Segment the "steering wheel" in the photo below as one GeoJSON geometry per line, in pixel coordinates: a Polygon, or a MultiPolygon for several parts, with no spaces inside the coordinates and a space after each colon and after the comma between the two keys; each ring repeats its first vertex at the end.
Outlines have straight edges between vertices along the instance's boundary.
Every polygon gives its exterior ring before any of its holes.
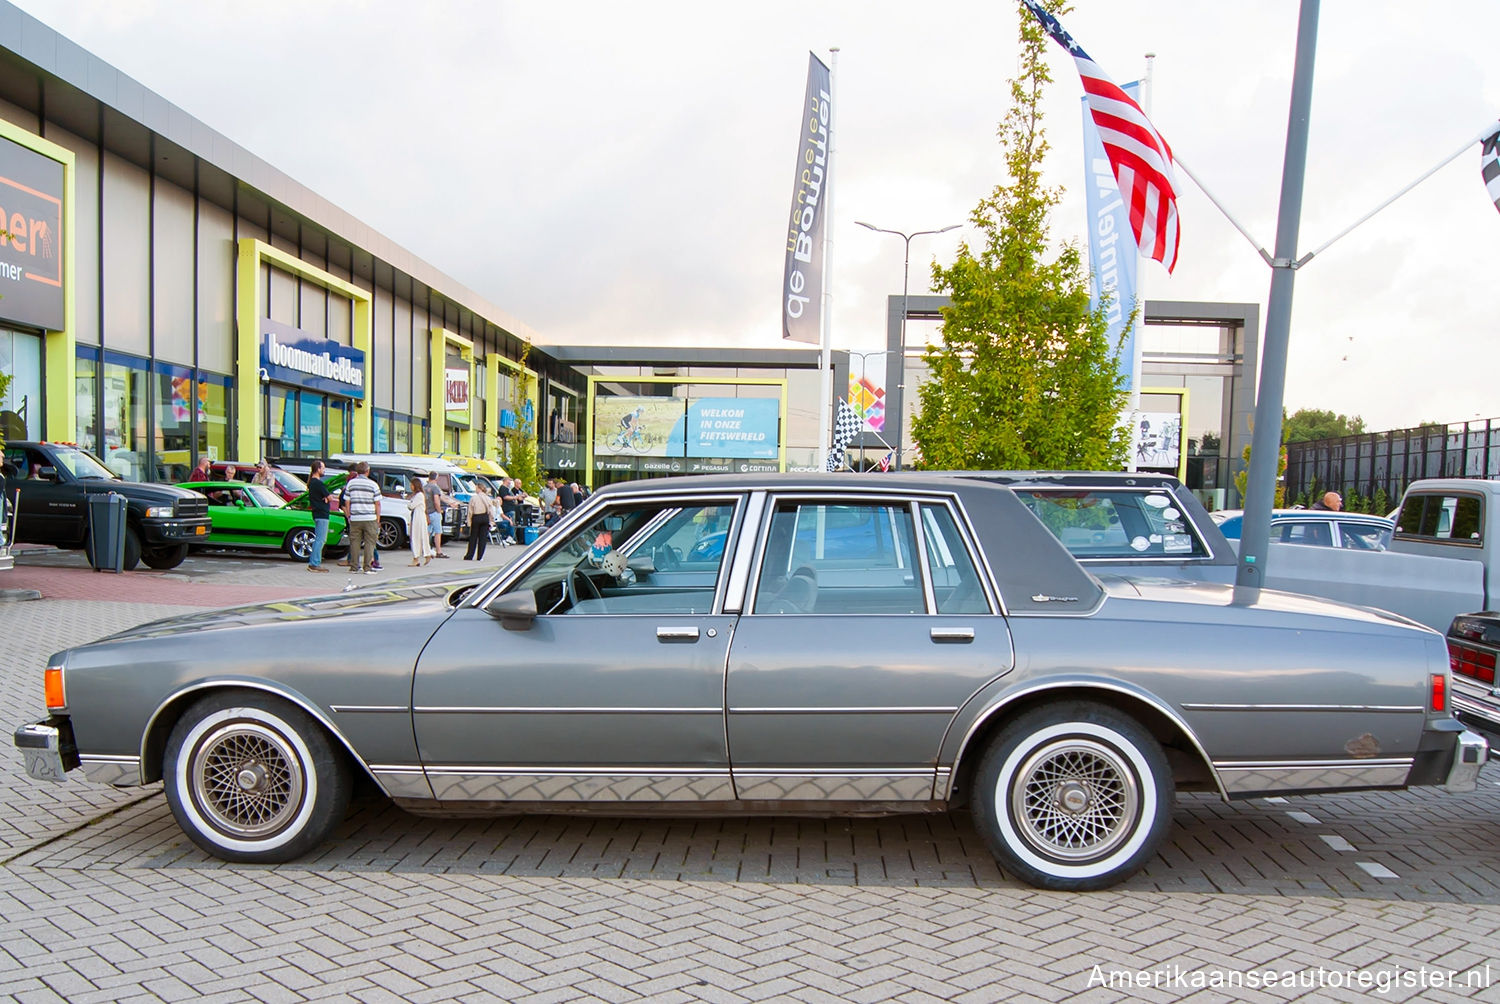
{"type": "Polygon", "coordinates": [[[581,567],[575,566],[568,574],[568,589],[573,598],[573,606],[584,599],[603,600],[602,595],[597,587],[581,567]]]}
{"type": "Polygon", "coordinates": [[[660,570],[670,570],[679,567],[681,560],[680,552],[670,545],[664,545],[654,549],[653,562],[660,570]]]}

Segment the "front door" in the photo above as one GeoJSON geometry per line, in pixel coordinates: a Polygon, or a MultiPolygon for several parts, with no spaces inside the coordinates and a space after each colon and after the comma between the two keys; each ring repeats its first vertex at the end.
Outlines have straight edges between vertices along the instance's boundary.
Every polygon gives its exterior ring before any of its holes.
{"type": "Polygon", "coordinates": [[[748,800],[900,803],[932,800],[942,740],[959,708],[987,682],[1009,671],[1014,661],[1006,620],[994,612],[949,501],[873,500],[853,505],[783,498],[773,504],[750,609],[736,628],[727,681],[728,734],[737,798],[748,800]]]}
{"type": "Polygon", "coordinates": [[[723,686],[727,653],[736,617],[722,613],[723,547],[694,557],[694,544],[729,525],[734,499],[680,503],[665,492],[660,499],[636,499],[602,510],[587,524],[558,536],[525,575],[506,589],[505,594],[533,593],[539,615],[524,629],[509,629],[480,608],[460,608],[439,630],[419,659],[414,683],[413,716],[419,751],[434,793],[440,800],[460,802],[530,802],[727,801],[733,798],[724,730],[723,686]]]}
{"type": "Polygon", "coordinates": [[[8,447],[5,452],[6,492],[16,523],[16,540],[54,544],[83,542],[88,517],[85,490],[80,484],[66,481],[72,476],[67,470],[57,469],[44,477],[41,472],[53,462],[41,451],[23,447],[8,447]]]}

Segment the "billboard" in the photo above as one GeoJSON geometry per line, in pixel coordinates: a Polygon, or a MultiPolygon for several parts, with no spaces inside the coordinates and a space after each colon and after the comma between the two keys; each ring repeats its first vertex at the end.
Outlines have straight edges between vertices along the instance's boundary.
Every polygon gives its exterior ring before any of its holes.
{"type": "Polygon", "coordinates": [[[63,252],[63,202],[65,175],[63,164],[9,140],[0,138],[0,317],[50,330],[61,330],[64,325],[63,252]]]}
{"type": "Polygon", "coordinates": [[[729,470],[732,460],[779,460],[781,403],[779,398],[708,397],[687,399],[672,397],[599,396],[594,399],[593,451],[597,469],[665,472],[729,470]],[[717,465],[656,463],[626,464],[624,457],[661,458],[665,460],[713,461],[717,465]]]}
{"type": "Polygon", "coordinates": [[[772,459],[779,456],[780,400],[775,398],[689,398],[684,432],[681,438],[684,449],[681,455],[691,458],[772,459]]]}
{"type": "Polygon", "coordinates": [[[668,442],[685,421],[686,403],[685,399],[668,397],[598,396],[594,402],[594,428],[593,451],[596,457],[633,456],[668,457],[668,442]]]}

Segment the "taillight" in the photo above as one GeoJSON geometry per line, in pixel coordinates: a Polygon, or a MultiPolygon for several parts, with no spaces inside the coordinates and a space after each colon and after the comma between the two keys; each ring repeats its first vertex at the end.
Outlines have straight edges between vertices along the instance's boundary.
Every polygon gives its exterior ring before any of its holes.
{"type": "Polygon", "coordinates": [[[1448,642],[1450,669],[1453,673],[1465,676],[1493,686],[1496,680],[1496,658],[1495,653],[1461,644],[1450,638],[1448,642]]]}
{"type": "Polygon", "coordinates": [[[1440,713],[1447,711],[1446,702],[1447,676],[1443,674],[1431,674],[1430,679],[1430,708],[1432,712],[1440,713]]]}
{"type": "Polygon", "coordinates": [[[45,705],[49,710],[60,710],[66,708],[63,668],[55,666],[48,666],[44,672],[44,693],[45,705]]]}

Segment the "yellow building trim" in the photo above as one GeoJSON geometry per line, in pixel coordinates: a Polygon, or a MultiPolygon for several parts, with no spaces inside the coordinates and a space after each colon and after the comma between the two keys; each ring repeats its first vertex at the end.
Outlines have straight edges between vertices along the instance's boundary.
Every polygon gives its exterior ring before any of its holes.
{"type": "Polygon", "coordinates": [[[779,400],[778,471],[786,472],[788,397],[788,380],[784,378],[758,378],[678,376],[652,376],[589,375],[586,398],[587,429],[581,434],[585,445],[584,466],[587,488],[594,489],[594,436],[593,423],[595,412],[596,387],[598,383],[631,384],[724,385],[729,386],[776,386],[780,388],[779,400]]]}
{"type": "Polygon", "coordinates": [[[36,153],[60,163],[63,168],[62,210],[63,242],[62,278],[63,286],[63,327],[58,330],[45,330],[43,336],[44,371],[47,379],[46,406],[40,438],[73,440],[76,433],[76,282],[74,245],[76,226],[75,193],[75,154],[70,150],[34,134],[10,122],[0,120],[0,136],[36,153]]]}
{"type": "Polygon", "coordinates": [[[237,420],[235,451],[244,459],[260,457],[261,415],[260,346],[261,264],[267,264],[353,301],[352,347],[365,353],[364,398],[353,402],[354,452],[371,452],[373,436],[373,295],[352,283],[255,238],[242,238],[238,244],[236,283],[237,297],[237,345],[235,372],[235,401],[237,420]]]}
{"type": "Polygon", "coordinates": [[[492,438],[493,456],[502,455],[500,436],[499,415],[502,403],[499,397],[499,370],[502,365],[512,373],[522,378],[520,401],[531,401],[533,412],[532,437],[538,451],[541,447],[539,430],[540,424],[536,419],[539,403],[536,398],[536,392],[540,386],[540,378],[537,372],[515,361],[492,352],[486,358],[486,436],[492,438]]]}
{"type": "Polygon", "coordinates": [[[1160,387],[1156,388],[1141,388],[1141,395],[1174,395],[1179,397],[1179,462],[1176,473],[1179,480],[1186,481],[1187,454],[1188,437],[1187,432],[1189,409],[1189,390],[1185,387],[1160,387]]]}

